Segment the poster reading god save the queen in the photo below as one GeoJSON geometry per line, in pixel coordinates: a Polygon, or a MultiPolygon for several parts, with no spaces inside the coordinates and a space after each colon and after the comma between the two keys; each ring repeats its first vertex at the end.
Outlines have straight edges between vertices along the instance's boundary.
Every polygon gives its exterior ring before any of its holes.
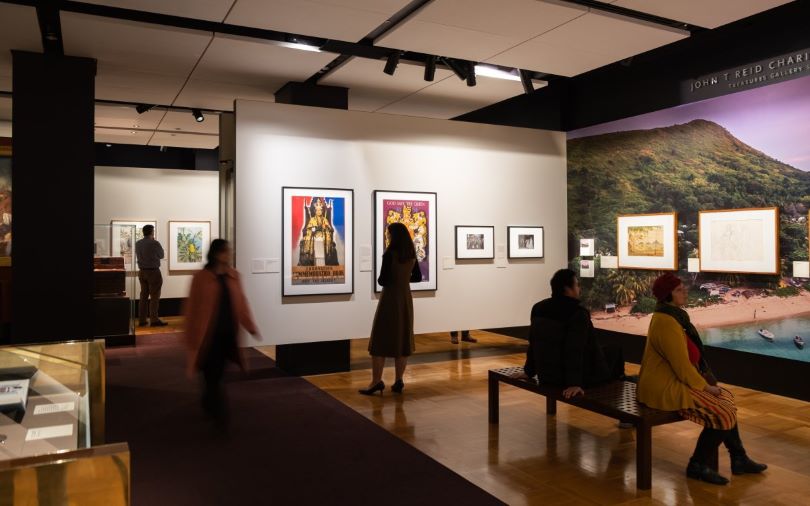
{"type": "Polygon", "coordinates": [[[406,226],[413,240],[418,264],[422,274],[422,282],[410,284],[413,291],[437,290],[436,221],[436,193],[375,191],[375,290],[379,292],[382,288],[376,281],[379,276],[382,263],[382,256],[387,246],[386,228],[392,223],[401,223],[406,226]]]}
{"type": "Polygon", "coordinates": [[[284,187],[283,192],[284,246],[283,257],[283,296],[304,295],[343,294],[353,293],[353,191],[344,189],[308,188],[284,187]]]}

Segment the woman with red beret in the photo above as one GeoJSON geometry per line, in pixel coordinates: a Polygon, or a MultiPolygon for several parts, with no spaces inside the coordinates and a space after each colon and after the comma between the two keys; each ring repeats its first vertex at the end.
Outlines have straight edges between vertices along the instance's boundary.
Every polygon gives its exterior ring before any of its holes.
{"type": "Polygon", "coordinates": [[[737,424],[736,407],[733,395],[729,390],[719,387],[703,355],[703,345],[697,330],[691,323],[688,313],[682,307],[687,303],[687,290],[679,278],[670,272],[658,277],[653,286],[653,293],[658,302],[650,324],[638,382],[638,400],[650,407],[668,411],[678,411],[681,417],[704,426],[686,471],[688,477],[723,486],[729,481],[709,465],[710,458],[722,442],[728,448],[731,458],[732,474],[760,473],[768,467],[753,461],[747,456],[741,440],[737,424]]]}

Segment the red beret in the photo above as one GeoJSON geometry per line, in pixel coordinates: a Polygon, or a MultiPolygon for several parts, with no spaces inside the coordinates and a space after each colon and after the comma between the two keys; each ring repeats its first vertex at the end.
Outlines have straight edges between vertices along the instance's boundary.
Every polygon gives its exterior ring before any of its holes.
{"type": "Polygon", "coordinates": [[[676,288],[682,283],[681,279],[672,273],[668,272],[656,278],[652,288],[653,294],[659,302],[663,302],[672,292],[676,288]]]}

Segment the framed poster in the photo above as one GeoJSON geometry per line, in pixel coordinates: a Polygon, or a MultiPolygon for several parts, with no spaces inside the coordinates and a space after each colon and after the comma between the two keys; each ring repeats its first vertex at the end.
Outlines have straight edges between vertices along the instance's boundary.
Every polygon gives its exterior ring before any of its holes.
{"type": "Polygon", "coordinates": [[[668,213],[631,215],[620,215],[617,219],[617,235],[618,267],[624,269],[667,270],[678,270],[677,229],[677,213],[668,213]]]}
{"type": "Polygon", "coordinates": [[[541,226],[507,226],[507,254],[508,258],[528,258],[539,259],[544,257],[544,228],[541,226]]]}
{"type": "Polygon", "coordinates": [[[126,268],[132,271],[137,270],[137,265],[135,255],[135,243],[139,240],[143,238],[143,227],[146,225],[151,225],[155,227],[155,238],[159,238],[156,221],[129,220],[111,220],[111,226],[110,249],[110,256],[123,256],[126,268]]]}
{"type": "Polygon", "coordinates": [[[207,261],[206,257],[211,240],[211,221],[169,221],[169,258],[168,263],[170,271],[192,271],[202,269],[207,261]]]}
{"type": "Polygon", "coordinates": [[[283,218],[282,295],[287,296],[334,294],[353,294],[353,189],[282,187],[283,218]]]}
{"type": "Polygon", "coordinates": [[[700,211],[698,217],[699,249],[700,271],[707,272],[769,274],[780,274],[779,239],[779,210],[775,207],[709,211],[700,211]]]}
{"type": "Polygon", "coordinates": [[[455,256],[456,260],[474,259],[494,259],[494,226],[455,226],[455,256]]]}
{"type": "Polygon", "coordinates": [[[386,228],[390,223],[399,222],[404,224],[409,230],[414,241],[418,263],[422,274],[422,282],[411,284],[411,291],[429,291],[437,289],[437,248],[436,233],[437,211],[437,193],[421,192],[397,192],[376,190],[374,194],[374,280],[375,292],[380,292],[382,288],[377,282],[382,264],[382,256],[387,245],[386,228]]]}

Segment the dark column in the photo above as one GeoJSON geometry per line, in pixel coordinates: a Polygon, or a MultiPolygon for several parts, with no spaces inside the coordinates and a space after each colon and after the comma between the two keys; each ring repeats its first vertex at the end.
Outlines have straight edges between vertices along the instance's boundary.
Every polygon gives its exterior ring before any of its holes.
{"type": "MultiPolygon", "coordinates": [[[[276,347],[276,360],[278,367],[291,374],[301,375],[314,374],[321,374],[346,371],[350,370],[350,340],[344,340],[280,345],[276,347]]],[[[348,88],[293,82],[289,82],[275,93],[276,102],[289,104],[342,109],[348,109],[348,88]]]]}
{"type": "Polygon", "coordinates": [[[13,198],[12,325],[12,342],[19,343],[92,338],[93,334],[93,264],[94,150],[94,80],[97,62],[91,59],[13,51],[13,145],[12,158],[13,198]]]}

